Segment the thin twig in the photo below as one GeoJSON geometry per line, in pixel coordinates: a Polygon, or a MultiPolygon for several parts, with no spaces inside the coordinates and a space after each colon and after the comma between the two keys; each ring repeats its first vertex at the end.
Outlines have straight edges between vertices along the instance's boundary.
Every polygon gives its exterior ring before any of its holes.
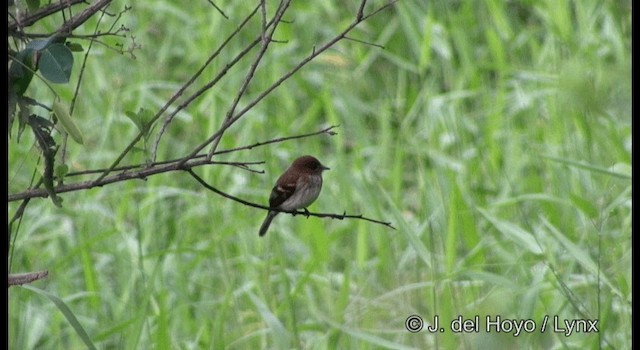
{"type": "MultiPolygon", "coordinates": [[[[155,159],[155,155],[157,150],[157,145],[164,130],[172,118],[180,111],[190,104],[194,100],[218,82],[228,71],[232,67],[258,43],[259,39],[251,43],[230,62],[226,65],[214,79],[183,102],[168,116],[161,132],[155,140],[156,145],[154,146],[152,159],[155,159]]],[[[151,119],[149,123],[154,124],[162,115],[184,92],[196,79],[205,69],[208,65],[218,54],[227,43],[239,32],[241,28],[258,10],[260,6],[256,6],[254,10],[236,30],[223,43],[219,49],[214,52],[201,68],[196,72],[192,78],[175,93],[151,119]]],[[[115,160],[98,178],[94,180],[97,183],[107,176],[135,146],[140,139],[144,136],[144,132],[140,131],[115,160]]]]}
{"type": "MultiPolygon", "coordinates": [[[[227,124],[232,118],[236,108],[241,98],[244,94],[253,78],[258,66],[262,60],[268,48],[274,33],[278,26],[282,17],[290,4],[290,0],[286,0],[281,2],[272,20],[273,26],[267,30],[266,19],[265,16],[263,27],[266,31],[261,34],[261,47],[249,69],[246,75],[242,85],[227,112],[226,117],[220,129],[222,131],[217,138],[213,140],[213,144],[209,152],[208,157],[209,161],[213,156],[213,154],[217,148],[224,132],[231,124],[227,126],[227,124]]],[[[266,9],[265,0],[262,0],[262,6],[263,15],[266,16],[266,9]]]]}
{"type": "Polygon", "coordinates": [[[327,217],[340,220],[347,219],[359,219],[383,225],[395,230],[391,223],[368,218],[361,215],[347,215],[345,211],[343,214],[321,213],[315,213],[304,210],[292,211],[288,211],[270,207],[250,202],[226,193],[210,185],[197,175],[193,171],[190,167],[183,170],[185,170],[204,187],[219,195],[224,197],[251,207],[270,211],[274,211],[292,214],[293,215],[302,215],[306,217],[312,216],[317,217],[327,217]]]}
{"type": "Polygon", "coordinates": [[[345,36],[344,39],[349,40],[367,45],[377,47],[383,49],[385,49],[386,48],[382,45],[377,44],[361,40],[345,36]]]}
{"type": "Polygon", "coordinates": [[[57,35],[64,36],[72,32],[73,30],[81,25],[90,18],[97,12],[102,10],[102,8],[108,6],[112,0],[97,0],[96,2],[91,4],[84,10],[79,14],[70,19],[63,24],[56,32],[57,35]]]}
{"type": "MultiPolygon", "coordinates": [[[[341,39],[359,23],[373,16],[394,4],[398,0],[394,0],[360,19],[346,29],[346,30],[324,46],[320,51],[316,51],[314,46],[313,53],[293,69],[256,98],[244,109],[237,114],[219,130],[200,145],[195,148],[185,159],[182,165],[190,158],[194,157],[203,149],[215,140],[229,127],[250,109],[254,106],[281,84],[310,61],[341,39]]],[[[170,117],[176,114],[187,106],[218,82],[221,77],[251,49],[261,40],[261,36],[251,43],[229,63],[221,70],[219,75],[212,81],[204,86],[177,107],[170,117]]],[[[143,133],[139,132],[124,150],[120,154],[107,170],[103,173],[94,181],[98,183],[110,173],[135,146],[136,143],[143,137],[143,133]]],[[[177,98],[175,94],[152,119],[152,123],[156,121],[177,98]]],[[[253,16],[260,8],[260,4],[257,6],[249,17],[253,16]]],[[[269,23],[267,26],[273,25],[273,23],[269,23]]]]}
{"type": "Polygon", "coordinates": [[[273,139],[263,142],[258,142],[254,144],[215,152],[214,155],[217,155],[234,152],[242,150],[249,150],[254,148],[263,146],[275,143],[278,143],[295,139],[299,139],[322,134],[326,134],[330,136],[334,136],[338,134],[331,130],[335,128],[339,127],[339,125],[334,125],[312,133],[297,135],[293,136],[283,137],[273,139]]]}
{"type": "Polygon", "coordinates": [[[225,122],[222,127],[204,142],[192,150],[192,151],[185,159],[192,157],[199,153],[199,152],[217,139],[234,123],[257,104],[285,81],[287,80],[308,63],[341,40],[360,23],[375,15],[394,4],[398,0],[394,0],[379,8],[367,15],[359,19],[357,19],[339,34],[324,45],[318,49],[314,48],[312,53],[304,59],[295,67],[285,74],[268,88],[261,93],[242,110],[237,113],[233,118],[225,122]]]}
{"type": "Polygon", "coordinates": [[[358,11],[356,15],[356,19],[359,20],[359,21],[363,19],[364,13],[364,9],[366,5],[366,0],[363,0],[360,5],[358,11]]]}
{"type": "MultiPolygon", "coordinates": [[[[333,136],[338,134],[331,130],[340,126],[338,125],[334,125],[315,132],[310,133],[272,139],[265,141],[243,146],[217,151],[216,150],[215,155],[227,154],[244,150],[250,150],[254,148],[260,147],[275,143],[279,143],[291,140],[309,137],[322,134],[333,136]]],[[[111,169],[111,172],[127,171],[134,169],[138,169],[177,162],[184,158],[178,158],[169,160],[156,162],[150,164],[148,163],[136,164],[118,167],[111,169]]],[[[70,172],[64,176],[67,177],[87,175],[99,173],[102,173],[108,169],[90,169],[92,170],[87,170],[75,172],[70,172]]],[[[190,158],[193,160],[203,158],[207,156],[206,154],[201,154],[190,158]]],[[[245,169],[252,172],[262,173],[262,171],[258,171],[251,169],[245,169]]],[[[253,163],[244,163],[249,165],[253,165],[253,163]]]]}
{"type": "MultiPolygon", "coordinates": [[[[210,82],[176,108],[172,113],[167,116],[161,129],[155,139],[152,151],[152,160],[156,160],[157,151],[160,141],[165,132],[175,115],[189,104],[196,98],[216,84],[227,72],[233,66],[257,44],[257,41],[252,43],[223,68],[218,75],[210,82]]],[[[187,88],[192,85],[195,81],[228,44],[242,29],[257,12],[259,8],[259,4],[225,40],[219,47],[205,62],[200,68],[179,90],[163,107],[152,119],[151,123],[155,122],[168,108],[178,97],[182,95],[187,88]]],[[[135,145],[142,135],[141,133],[130,145],[135,145]]]]}
{"type": "Polygon", "coordinates": [[[229,18],[213,1],[209,0],[207,0],[224,18],[228,20],[229,18]]]}
{"type": "Polygon", "coordinates": [[[261,0],[260,2],[262,18],[262,30],[261,32],[263,36],[262,37],[263,42],[265,41],[266,37],[265,37],[267,30],[267,23],[266,6],[266,2],[265,0],[261,0]]]}
{"type": "MultiPolygon", "coordinates": [[[[83,79],[88,59],[93,46],[94,40],[90,40],[88,47],[84,55],[82,63],[73,96],[70,104],[69,111],[69,115],[72,116],[75,109],[77,99],[83,79]]],[[[61,148],[60,159],[62,164],[66,164],[66,152],[67,148],[68,134],[64,133],[63,143],[61,148]]],[[[98,18],[94,31],[94,35],[98,33],[100,25],[105,14],[104,10],[98,18]]]]}
{"type": "MultiPolygon", "coordinates": [[[[94,33],[90,34],[70,34],[65,37],[68,39],[73,39],[92,40],[101,37],[113,37],[126,38],[126,34],[119,33],[125,31],[122,27],[121,27],[115,32],[94,33]]],[[[29,33],[22,36],[28,38],[47,38],[51,36],[51,33],[29,33]]],[[[104,44],[102,45],[109,46],[108,44],[104,44]]]]}

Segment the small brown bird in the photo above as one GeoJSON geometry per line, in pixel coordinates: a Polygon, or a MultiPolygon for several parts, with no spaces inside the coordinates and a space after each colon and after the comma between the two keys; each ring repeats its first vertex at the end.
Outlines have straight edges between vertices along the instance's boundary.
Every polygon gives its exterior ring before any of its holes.
{"type": "MultiPolygon", "coordinates": [[[[296,159],[292,164],[278,179],[269,197],[269,207],[289,211],[305,208],[314,202],[318,197],[322,187],[322,171],[331,169],[322,164],[313,156],[306,155],[296,159]]],[[[259,236],[264,236],[268,228],[272,221],[279,212],[275,211],[269,211],[263,223],[260,228],[259,236]]]]}

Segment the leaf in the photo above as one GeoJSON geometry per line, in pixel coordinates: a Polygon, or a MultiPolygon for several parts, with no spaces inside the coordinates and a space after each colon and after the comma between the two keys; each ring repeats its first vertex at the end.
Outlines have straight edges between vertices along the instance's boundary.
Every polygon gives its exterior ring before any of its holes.
{"type": "Polygon", "coordinates": [[[71,310],[66,304],[63,300],[49,292],[29,285],[25,285],[21,287],[24,288],[42,296],[44,296],[51,300],[62,313],[78,335],[89,349],[96,349],[96,348],[91,339],[74,314],[71,310]]]}
{"type": "Polygon", "coordinates": [[[34,54],[34,50],[27,47],[26,49],[18,53],[15,58],[11,63],[9,70],[9,89],[13,91],[19,98],[23,95],[30,83],[36,69],[36,65],[33,58],[34,54]]]}
{"type": "Polygon", "coordinates": [[[150,132],[151,121],[153,117],[153,113],[150,111],[143,108],[140,108],[138,112],[136,113],[130,111],[126,111],[125,114],[129,119],[133,121],[137,128],[142,132],[145,137],[148,136],[149,130],[150,132]]]}
{"type": "Polygon", "coordinates": [[[275,348],[284,349],[290,347],[291,341],[290,333],[285,326],[280,320],[261,299],[251,292],[247,292],[247,294],[255,306],[260,315],[269,328],[275,342],[275,348]]]}
{"type": "Polygon", "coordinates": [[[32,12],[37,10],[40,6],[40,1],[38,0],[26,0],[27,5],[30,11],[32,12]]]}
{"type": "Polygon", "coordinates": [[[514,224],[497,218],[492,215],[486,210],[478,208],[478,211],[499,231],[507,237],[523,248],[528,250],[532,253],[538,255],[543,253],[542,249],[536,240],[533,234],[514,224]]]}
{"type": "Polygon", "coordinates": [[[29,121],[31,110],[30,106],[35,101],[27,97],[23,96],[18,98],[18,105],[19,109],[18,116],[19,125],[18,127],[17,142],[19,142],[21,135],[29,121]]]}
{"type": "Polygon", "coordinates": [[[44,39],[37,39],[33,40],[28,43],[27,44],[25,50],[30,49],[34,51],[34,52],[43,50],[44,49],[49,45],[52,43],[53,39],[51,36],[50,38],[44,39]]]}
{"type": "Polygon", "coordinates": [[[125,111],[125,115],[134,123],[139,130],[141,130],[143,129],[143,125],[140,118],[137,113],[136,113],[129,111],[125,111]]]}
{"type": "Polygon", "coordinates": [[[591,171],[595,173],[600,173],[624,179],[631,179],[631,175],[625,171],[619,172],[620,168],[616,167],[608,169],[600,166],[597,166],[583,162],[553,156],[545,155],[541,157],[574,167],[591,171]]]}
{"type": "Polygon", "coordinates": [[[570,196],[572,203],[586,215],[590,218],[594,218],[598,216],[598,210],[592,201],[588,200],[577,194],[571,193],[570,196]]]}
{"type": "Polygon", "coordinates": [[[69,171],[69,167],[65,164],[61,164],[55,167],[55,174],[58,179],[62,179],[69,171]]]}
{"type": "Polygon", "coordinates": [[[48,46],[42,50],[38,66],[43,76],[50,81],[54,83],[67,83],[70,78],[74,61],[71,50],[63,44],[59,43],[55,43],[48,46]]]}
{"type": "Polygon", "coordinates": [[[69,48],[71,52],[83,52],[84,50],[81,44],[72,42],[66,42],[65,45],[69,48]]]}
{"type": "Polygon", "coordinates": [[[53,111],[55,115],[65,130],[72,138],[76,142],[81,145],[83,145],[83,136],[80,130],[73,121],[67,111],[67,107],[57,100],[53,101],[53,111]]]}

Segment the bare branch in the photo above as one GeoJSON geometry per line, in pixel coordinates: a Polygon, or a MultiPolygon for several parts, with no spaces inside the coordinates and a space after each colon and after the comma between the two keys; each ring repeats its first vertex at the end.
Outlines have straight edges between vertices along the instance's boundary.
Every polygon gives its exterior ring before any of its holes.
{"type": "MultiPolygon", "coordinates": [[[[249,110],[310,61],[326,50],[344,37],[350,31],[361,22],[367,19],[394,4],[397,0],[385,5],[356,21],[335,38],[325,45],[319,50],[314,49],[312,54],[261,94],[241,111],[224,123],[222,127],[208,139],[200,145],[195,148],[188,156],[183,158],[183,163],[197,155],[200,151],[220,137],[226,130],[249,110]]],[[[160,138],[170,121],[176,114],[217,83],[228,71],[232,67],[256,45],[261,41],[261,36],[250,44],[222,69],[218,75],[210,82],[204,86],[178,106],[167,118],[161,131],[156,139],[152,153],[154,159],[160,138]]],[[[121,153],[105,172],[100,175],[95,181],[97,183],[106,177],[124,158],[134,147],[137,142],[144,136],[141,131],[121,153]]],[[[193,78],[178,91],[156,114],[151,120],[153,124],[168,108],[200,74],[208,64],[217,54],[219,49],[193,78]]],[[[245,24],[260,8],[262,4],[258,4],[254,10],[246,19],[245,24]]],[[[223,44],[220,49],[240,30],[240,26],[223,44]]],[[[269,27],[275,23],[272,22],[266,25],[269,27]]]]}
{"type": "Polygon", "coordinates": [[[266,0],[261,0],[260,3],[262,19],[262,38],[263,42],[266,40],[267,26],[266,3],[266,0]]]}
{"type": "MultiPolygon", "coordinates": [[[[97,182],[92,180],[70,184],[57,185],[54,189],[55,194],[90,189],[96,187],[100,187],[104,185],[119,182],[135,179],[139,179],[146,180],[147,177],[171,171],[182,170],[186,167],[190,168],[192,167],[206,165],[228,165],[246,168],[250,165],[261,164],[265,162],[231,162],[209,161],[205,159],[191,160],[186,164],[182,163],[183,159],[171,163],[152,167],[130,172],[125,172],[107,177],[97,182]]],[[[44,198],[48,197],[47,191],[43,189],[31,189],[26,191],[8,196],[9,202],[31,198],[40,197],[44,198]]]]}
{"type": "MultiPolygon", "coordinates": [[[[324,134],[331,136],[337,135],[337,133],[331,130],[340,126],[338,125],[334,125],[315,132],[292,136],[276,138],[267,141],[259,142],[252,144],[224,150],[216,151],[215,155],[227,154],[244,150],[250,150],[254,148],[260,147],[276,143],[281,143],[286,141],[314,136],[324,134]]],[[[156,162],[150,164],[146,163],[117,167],[110,170],[112,172],[126,171],[148,167],[173,163],[180,161],[183,158],[169,160],[156,162]]],[[[67,177],[87,175],[99,173],[102,173],[108,169],[93,169],[89,170],[75,172],[71,172],[65,175],[65,179],[67,177]]],[[[206,154],[201,154],[190,158],[193,160],[203,158],[207,156],[206,154]]],[[[262,173],[262,171],[257,171],[250,169],[245,169],[249,171],[262,173]]]]}
{"type": "Polygon", "coordinates": [[[21,285],[33,282],[34,281],[48,277],[48,271],[44,271],[34,272],[29,273],[17,274],[12,274],[8,275],[8,287],[16,285],[21,285]]]}
{"type": "Polygon", "coordinates": [[[8,31],[10,32],[15,31],[19,28],[29,27],[40,20],[50,15],[58,12],[77,4],[86,2],[83,0],[68,0],[66,1],[58,1],[44,7],[43,7],[32,13],[30,13],[25,16],[21,17],[14,22],[8,24],[8,31]]]}
{"type": "MultiPolygon", "coordinates": [[[[121,173],[104,178],[97,183],[94,181],[88,181],[65,185],[60,185],[54,189],[55,193],[67,192],[87,189],[106,184],[134,179],[145,179],[146,177],[170,171],[181,170],[183,166],[192,167],[211,164],[228,165],[239,167],[245,170],[256,173],[263,173],[263,171],[250,168],[249,166],[262,164],[265,162],[230,162],[208,161],[204,159],[207,155],[204,154],[191,157],[187,165],[181,165],[183,158],[148,164],[139,164],[119,167],[110,169],[110,171],[120,171],[121,173]]],[[[215,155],[230,153],[282,142],[324,134],[332,136],[337,134],[331,130],[339,126],[332,126],[310,133],[273,139],[266,141],[226,150],[217,151],[215,155]]],[[[36,197],[47,197],[47,192],[38,188],[39,182],[34,188],[20,193],[9,195],[9,202],[24,199],[28,199],[36,197]]],[[[103,173],[106,169],[96,169],[70,173],[66,177],[96,174],[97,173],[103,173]]],[[[17,212],[11,222],[15,221],[19,216],[17,212]]]]}
{"type": "Polygon", "coordinates": [[[245,77],[245,79],[234,100],[227,112],[226,117],[220,129],[222,131],[217,138],[213,140],[213,144],[209,152],[207,159],[211,159],[221,139],[224,132],[228,127],[227,124],[232,118],[236,108],[241,98],[244,94],[253,78],[258,66],[262,60],[268,48],[274,33],[282,17],[290,4],[290,0],[286,0],[282,1],[272,21],[273,25],[270,29],[267,29],[266,20],[266,7],[265,0],[261,1],[262,12],[264,17],[263,22],[263,27],[265,31],[261,34],[261,47],[249,69],[245,77]]]}
{"type": "MultiPolygon", "coordinates": [[[[91,51],[93,46],[94,40],[90,40],[89,45],[84,55],[82,63],[74,92],[69,109],[69,115],[72,116],[75,109],[76,103],[77,98],[80,91],[81,82],[83,81],[84,74],[86,69],[86,65],[91,51]]],[[[68,135],[64,132],[63,145],[62,143],[61,154],[60,159],[62,164],[66,164],[66,155],[68,135]]],[[[102,12],[97,21],[96,26],[93,33],[95,34],[99,33],[99,27],[106,12],[102,12]]]]}
{"type": "MultiPolygon", "coordinates": [[[[250,44],[230,62],[228,63],[214,79],[185,101],[178,106],[174,112],[167,116],[162,128],[154,141],[154,145],[152,151],[152,160],[155,160],[158,146],[161,138],[169,124],[177,113],[183,109],[199,96],[214,85],[227,73],[229,69],[239,61],[258,41],[255,41],[250,44]]],[[[184,92],[202,73],[206,68],[219,54],[222,50],[231,40],[258,11],[259,6],[256,7],[237,28],[220,46],[207,60],[200,68],[164,105],[151,120],[150,123],[157,121],[160,117],[184,92]]],[[[121,153],[108,169],[94,181],[98,181],[107,176],[134,147],[137,142],[143,137],[144,134],[141,130],[137,135],[121,153]]]]}
{"type": "Polygon", "coordinates": [[[221,128],[204,142],[195,148],[185,159],[192,157],[199,153],[202,149],[218,139],[225,131],[246,113],[285,81],[287,80],[308,63],[341,40],[353,29],[362,22],[393,5],[397,0],[390,2],[367,15],[355,20],[344,30],[324,45],[318,49],[314,46],[312,53],[304,59],[295,67],[285,74],[268,88],[266,89],[245,107],[230,119],[227,119],[221,128]]]}
{"type": "Polygon", "coordinates": [[[67,35],[73,31],[73,30],[81,25],[97,12],[108,5],[113,0],[97,0],[96,2],[91,4],[84,10],[79,14],[73,17],[67,21],[57,30],[56,34],[63,36],[67,35]]]}
{"type": "Polygon", "coordinates": [[[224,18],[228,20],[229,18],[213,1],[209,0],[207,0],[224,18]]]}
{"type": "Polygon", "coordinates": [[[345,211],[343,214],[321,213],[313,213],[306,210],[290,211],[283,210],[262,205],[250,202],[226,193],[206,183],[203,179],[193,172],[193,170],[189,168],[184,169],[204,187],[221,196],[243,204],[252,207],[265,210],[292,214],[293,215],[302,215],[306,217],[312,216],[317,217],[327,217],[340,220],[352,218],[353,219],[359,219],[383,225],[395,230],[391,223],[368,218],[361,215],[347,215],[345,211]]]}
{"type": "Polygon", "coordinates": [[[331,130],[335,128],[339,127],[339,125],[335,125],[323,129],[316,132],[305,134],[278,138],[272,139],[268,141],[262,142],[258,142],[254,144],[215,152],[214,155],[224,154],[242,150],[249,150],[257,147],[264,146],[269,144],[278,143],[294,139],[304,138],[321,134],[326,134],[330,136],[338,135],[337,133],[331,130]]]}
{"type": "Polygon", "coordinates": [[[356,19],[359,21],[363,19],[364,13],[364,9],[366,5],[366,0],[362,0],[359,7],[358,11],[356,15],[356,19]]]}
{"type": "Polygon", "coordinates": [[[386,48],[384,46],[377,44],[353,38],[345,36],[345,39],[371,46],[377,47],[382,49],[386,48]]]}

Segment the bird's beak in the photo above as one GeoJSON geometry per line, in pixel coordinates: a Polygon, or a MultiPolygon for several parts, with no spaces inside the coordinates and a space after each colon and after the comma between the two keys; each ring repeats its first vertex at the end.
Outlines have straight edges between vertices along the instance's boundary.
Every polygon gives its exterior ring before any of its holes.
{"type": "Polygon", "coordinates": [[[326,166],[322,165],[321,166],[321,167],[323,171],[326,170],[330,170],[330,168],[326,166]]]}

